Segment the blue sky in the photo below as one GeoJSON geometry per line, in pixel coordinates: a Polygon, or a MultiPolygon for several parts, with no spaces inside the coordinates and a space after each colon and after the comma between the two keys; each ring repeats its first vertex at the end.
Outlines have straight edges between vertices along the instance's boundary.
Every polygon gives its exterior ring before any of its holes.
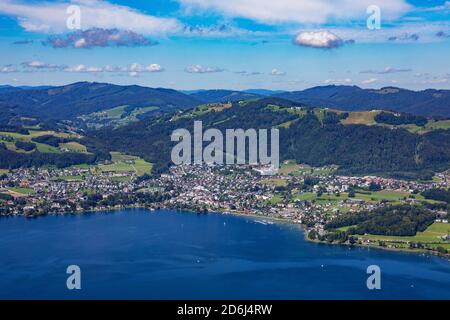
{"type": "Polygon", "coordinates": [[[450,1],[406,0],[239,0],[127,0],[105,1],[101,0],[39,1],[0,0],[0,84],[21,85],[60,85],[80,81],[91,81],[186,89],[208,89],[217,88],[240,89],[259,88],[283,90],[299,90],[317,85],[340,84],[377,88],[387,86],[396,86],[418,90],[429,88],[450,89],[450,1]],[[372,30],[367,27],[367,20],[374,11],[366,11],[371,4],[380,9],[381,28],[372,30]],[[80,12],[79,25],[75,11],[66,12],[70,5],[80,12]]]}

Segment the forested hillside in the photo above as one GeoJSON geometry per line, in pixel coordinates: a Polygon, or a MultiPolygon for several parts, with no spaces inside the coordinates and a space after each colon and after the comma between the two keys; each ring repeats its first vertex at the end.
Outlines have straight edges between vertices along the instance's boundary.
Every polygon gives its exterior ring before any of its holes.
{"type": "Polygon", "coordinates": [[[284,100],[269,98],[253,102],[243,103],[235,103],[230,107],[218,108],[217,106],[209,108],[205,107],[173,116],[168,115],[135,123],[116,129],[106,129],[92,133],[94,138],[120,151],[135,154],[155,164],[155,170],[163,171],[170,165],[170,154],[173,144],[170,140],[170,135],[175,128],[183,128],[192,130],[194,120],[201,120],[205,129],[209,127],[217,128],[223,131],[228,128],[265,128],[276,127],[280,128],[280,151],[282,159],[294,159],[300,162],[315,166],[331,164],[339,165],[341,172],[360,174],[374,173],[407,177],[429,177],[433,170],[444,170],[450,166],[450,130],[435,130],[422,134],[416,134],[401,128],[388,128],[380,126],[356,125],[342,125],[339,116],[330,111],[312,109],[284,100]]]}
{"type": "Polygon", "coordinates": [[[356,111],[377,109],[390,110],[425,116],[435,116],[450,117],[450,90],[438,90],[430,89],[422,91],[413,91],[399,88],[391,87],[382,88],[378,90],[374,89],[363,89],[356,86],[339,86],[332,85],[311,88],[301,91],[287,92],[275,95],[275,96],[320,107],[324,107],[335,108],[348,111],[356,111]]]}
{"type": "MultiPolygon", "coordinates": [[[[41,119],[70,120],[80,116],[120,106],[139,107],[157,107],[165,111],[190,108],[200,104],[201,102],[192,97],[172,89],[151,88],[136,86],[123,86],[101,83],[80,82],[64,86],[40,89],[20,90],[11,91],[11,89],[0,92],[0,110],[2,114],[13,114],[18,116],[37,117],[41,119]]],[[[8,118],[3,115],[2,118],[8,118]]]]}

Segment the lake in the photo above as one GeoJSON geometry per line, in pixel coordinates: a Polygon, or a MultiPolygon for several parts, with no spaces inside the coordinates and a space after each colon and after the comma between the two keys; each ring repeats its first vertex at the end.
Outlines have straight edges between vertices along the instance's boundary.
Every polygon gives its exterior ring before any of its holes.
{"type": "Polygon", "coordinates": [[[149,211],[142,209],[74,215],[54,215],[32,219],[14,217],[0,218],[0,299],[7,299],[272,299],[450,299],[450,261],[430,255],[386,251],[375,249],[310,243],[304,239],[304,233],[299,226],[279,223],[267,225],[257,218],[215,214],[200,215],[170,210],[149,211]],[[68,265],[78,265],[81,270],[81,290],[68,290],[66,286],[68,265]],[[381,290],[367,290],[366,281],[369,276],[366,271],[369,265],[378,265],[381,269],[381,290]]]}

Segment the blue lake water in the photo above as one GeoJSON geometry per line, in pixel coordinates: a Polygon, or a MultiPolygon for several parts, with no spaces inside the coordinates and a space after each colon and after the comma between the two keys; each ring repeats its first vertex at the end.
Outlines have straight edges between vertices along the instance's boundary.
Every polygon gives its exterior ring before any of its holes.
{"type": "Polygon", "coordinates": [[[15,217],[0,219],[0,298],[39,299],[120,299],[321,299],[450,299],[450,261],[432,256],[364,248],[308,243],[298,226],[283,224],[264,225],[252,218],[215,214],[202,215],[168,210],[150,211],[137,209],[81,215],[51,216],[34,219],[15,217]],[[81,269],[81,290],[68,290],[66,286],[66,267],[77,264],[81,269]],[[367,275],[366,270],[369,265],[378,265],[381,269],[381,290],[369,291],[366,285],[367,275]]]}

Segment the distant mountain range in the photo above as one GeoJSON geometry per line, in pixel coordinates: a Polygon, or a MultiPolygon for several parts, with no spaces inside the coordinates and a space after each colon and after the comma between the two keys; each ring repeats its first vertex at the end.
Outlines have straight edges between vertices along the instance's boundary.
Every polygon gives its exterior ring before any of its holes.
{"type": "Polygon", "coordinates": [[[430,89],[422,91],[414,91],[392,87],[388,87],[380,89],[364,89],[354,86],[321,86],[299,91],[289,92],[254,89],[242,91],[226,90],[208,90],[186,91],[182,92],[170,89],[144,87],[135,85],[129,86],[124,86],[102,83],[80,82],[64,86],[54,87],[49,86],[33,87],[22,87],[0,86],[0,100],[1,122],[13,116],[29,116],[43,119],[68,120],[81,116],[114,108],[120,106],[127,106],[131,109],[135,107],[157,107],[158,112],[185,110],[206,103],[236,102],[246,100],[255,100],[270,96],[290,100],[296,103],[313,107],[323,107],[349,111],[359,111],[379,109],[408,113],[425,116],[443,117],[450,118],[450,90],[438,90],[430,89]]]}
{"type": "Polygon", "coordinates": [[[215,102],[236,101],[250,99],[257,99],[266,96],[271,96],[278,97],[315,107],[322,107],[333,108],[346,111],[365,111],[375,109],[388,110],[424,116],[429,116],[450,117],[450,90],[439,90],[429,89],[422,91],[415,91],[392,87],[387,87],[379,89],[365,89],[355,86],[339,86],[332,85],[315,87],[301,91],[287,92],[278,92],[262,90],[231,91],[229,90],[209,90],[199,91],[190,95],[197,99],[208,103],[215,102]]]}
{"type": "Polygon", "coordinates": [[[34,90],[49,89],[53,87],[51,86],[16,86],[18,87],[7,85],[0,85],[0,94],[5,93],[16,92],[26,90],[34,90]]]}
{"type": "Polygon", "coordinates": [[[254,99],[258,99],[264,97],[263,95],[241,91],[223,90],[206,90],[193,93],[189,95],[204,103],[228,102],[233,102],[254,99]]]}
{"type": "Polygon", "coordinates": [[[216,92],[221,91],[228,96],[227,92],[237,92],[253,94],[260,96],[271,96],[276,94],[280,94],[285,92],[287,91],[282,90],[278,90],[258,89],[249,89],[240,91],[236,90],[229,90],[221,89],[211,90],[202,89],[198,90],[184,90],[180,91],[182,92],[189,95],[196,94],[209,91],[213,92],[216,91],[216,92]]]}
{"type": "Polygon", "coordinates": [[[429,89],[422,91],[414,91],[392,87],[388,87],[379,89],[363,89],[356,86],[337,86],[331,85],[311,88],[302,91],[288,92],[278,94],[275,96],[314,106],[333,108],[349,111],[362,111],[375,109],[388,110],[426,116],[433,116],[450,117],[450,90],[439,90],[429,89]]]}
{"type": "Polygon", "coordinates": [[[144,107],[154,106],[166,110],[189,109],[202,103],[202,102],[190,96],[171,89],[141,87],[136,85],[128,86],[124,86],[101,83],[81,82],[59,87],[43,88],[32,88],[28,90],[6,88],[0,89],[0,110],[9,112],[23,116],[33,116],[45,119],[63,120],[64,119],[72,119],[79,116],[113,108],[119,106],[125,105],[129,106],[144,107]]]}

